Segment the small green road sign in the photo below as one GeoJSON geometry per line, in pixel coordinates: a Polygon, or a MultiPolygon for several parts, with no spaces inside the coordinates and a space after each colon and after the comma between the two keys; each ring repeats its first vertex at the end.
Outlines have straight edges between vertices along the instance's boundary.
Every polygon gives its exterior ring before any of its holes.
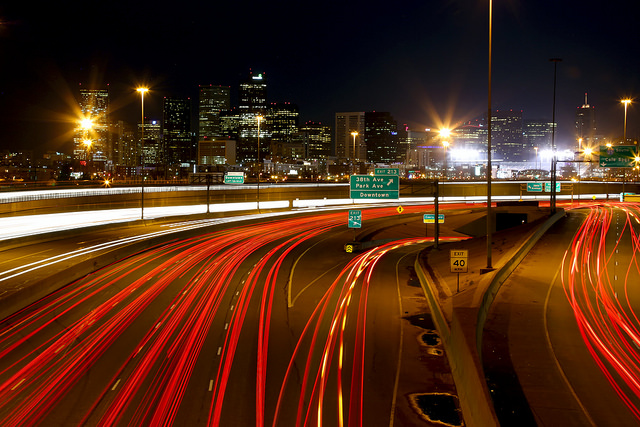
{"type": "Polygon", "coordinates": [[[350,199],[399,199],[399,176],[381,176],[359,175],[352,175],[350,178],[350,199]]]}
{"type": "Polygon", "coordinates": [[[387,176],[389,175],[394,176],[398,176],[400,175],[399,168],[375,168],[374,171],[376,176],[380,175],[381,176],[387,176]]]}
{"type": "Polygon", "coordinates": [[[542,192],[543,190],[543,183],[541,182],[534,182],[530,183],[527,183],[527,191],[530,192],[542,192]]]}
{"type": "MultiPolygon", "coordinates": [[[[545,192],[551,192],[551,183],[549,182],[545,182],[545,192]]],[[[561,192],[561,184],[560,182],[556,182],[556,192],[561,192]]]]}
{"type": "Polygon", "coordinates": [[[633,168],[636,162],[635,159],[637,155],[636,146],[624,145],[617,146],[600,146],[599,153],[599,167],[633,168]]]}
{"type": "Polygon", "coordinates": [[[224,177],[224,183],[227,184],[243,184],[244,182],[244,173],[242,172],[228,172],[224,177]]]}
{"type": "Polygon", "coordinates": [[[361,228],[362,224],[362,220],[361,211],[359,210],[349,210],[348,215],[348,228],[361,228]]]}
{"type": "MultiPolygon", "coordinates": [[[[430,224],[434,224],[435,222],[435,214],[424,214],[423,217],[423,223],[430,224]]],[[[445,214],[439,214],[438,217],[438,223],[444,223],[445,218],[445,214]]]]}

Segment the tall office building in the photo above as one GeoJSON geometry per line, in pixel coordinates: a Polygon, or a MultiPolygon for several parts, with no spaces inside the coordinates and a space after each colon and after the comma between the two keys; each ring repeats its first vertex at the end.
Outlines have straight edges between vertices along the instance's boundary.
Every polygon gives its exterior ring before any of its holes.
{"type": "Polygon", "coordinates": [[[337,158],[346,158],[355,161],[362,162],[366,161],[366,146],[364,142],[365,124],[365,112],[341,112],[335,114],[335,150],[337,158]],[[352,135],[353,131],[358,133],[355,138],[352,135]]]}
{"type": "Polygon", "coordinates": [[[200,86],[199,93],[198,118],[198,134],[199,140],[208,140],[218,138],[222,136],[220,117],[221,112],[230,110],[230,87],[226,86],[217,86],[211,85],[209,86],[200,86]]]}
{"type": "Polygon", "coordinates": [[[284,103],[273,103],[269,104],[265,118],[264,125],[270,132],[272,142],[290,143],[294,134],[298,131],[298,125],[299,115],[298,106],[285,101],[284,103]]]}
{"type": "Polygon", "coordinates": [[[373,163],[385,163],[389,164],[397,161],[398,149],[398,138],[397,123],[389,112],[365,112],[365,130],[364,137],[367,153],[367,161],[373,163]]]}
{"type": "Polygon", "coordinates": [[[248,77],[244,82],[241,82],[239,89],[239,109],[264,115],[266,114],[267,104],[267,85],[266,76],[264,73],[254,74],[251,70],[248,77]]]}
{"type": "Polygon", "coordinates": [[[523,133],[522,110],[497,110],[492,113],[491,123],[492,129],[492,146],[495,146],[497,157],[505,161],[522,161],[527,160],[529,154],[533,147],[529,147],[523,140],[523,133]]]}
{"type": "Polygon", "coordinates": [[[74,138],[74,158],[78,160],[89,160],[95,163],[103,163],[103,168],[106,161],[111,161],[112,155],[112,150],[109,135],[109,96],[108,89],[94,89],[80,88],[80,101],[79,101],[82,118],[91,120],[91,128],[83,128],[79,127],[74,138]]]}
{"type": "Polygon", "coordinates": [[[527,146],[532,148],[531,152],[529,153],[528,160],[535,160],[536,152],[536,147],[540,150],[547,150],[551,149],[551,139],[554,125],[550,120],[540,119],[525,119],[523,122],[523,137],[527,146]]]}
{"type": "Polygon", "coordinates": [[[584,104],[580,107],[577,108],[575,126],[576,124],[576,143],[580,149],[580,145],[585,146],[595,146],[596,130],[596,121],[595,106],[588,104],[587,93],[585,94],[584,104]]]}
{"type": "Polygon", "coordinates": [[[307,121],[304,125],[300,127],[297,138],[302,141],[305,148],[304,158],[310,160],[322,160],[326,162],[326,160],[331,154],[331,126],[326,126],[319,122],[307,121]]]}
{"type": "MultiPolygon", "coordinates": [[[[157,120],[145,119],[144,126],[144,139],[142,148],[144,153],[144,159],[145,167],[157,170],[164,162],[163,160],[164,156],[162,144],[162,130],[161,123],[157,120]]],[[[142,128],[141,124],[138,124],[138,141],[141,141],[142,132],[142,128]]]]}
{"type": "Polygon", "coordinates": [[[237,154],[239,162],[250,163],[254,163],[264,159],[269,152],[270,146],[270,136],[268,128],[264,125],[263,119],[260,123],[260,129],[258,132],[258,117],[265,118],[267,111],[267,88],[266,77],[263,73],[257,74],[250,72],[247,80],[241,83],[239,88],[238,123],[238,135],[237,154]],[[258,144],[259,146],[260,155],[258,155],[258,144]]]}
{"type": "Polygon", "coordinates": [[[168,169],[167,177],[179,176],[183,177],[193,170],[193,166],[196,162],[197,151],[193,136],[191,132],[191,100],[188,98],[169,98],[165,97],[163,101],[162,144],[164,148],[164,163],[168,169]]]}
{"type": "Polygon", "coordinates": [[[132,168],[140,164],[138,156],[139,152],[138,145],[139,138],[136,138],[133,128],[127,123],[120,120],[113,124],[111,131],[114,151],[113,160],[116,167],[132,168]]]}

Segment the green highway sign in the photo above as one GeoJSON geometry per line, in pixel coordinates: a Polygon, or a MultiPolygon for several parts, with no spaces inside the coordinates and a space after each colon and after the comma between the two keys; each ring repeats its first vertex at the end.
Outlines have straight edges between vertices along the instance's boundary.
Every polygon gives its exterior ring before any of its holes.
{"type": "Polygon", "coordinates": [[[348,213],[348,228],[361,228],[362,224],[362,218],[361,211],[359,210],[349,210],[348,213]]]}
{"type": "MultiPolygon", "coordinates": [[[[549,182],[545,182],[545,192],[551,192],[551,183],[549,182]]],[[[556,192],[560,192],[561,190],[561,184],[560,182],[556,182],[556,192]]]]}
{"type": "Polygon", "coordinates": [[[387,175],[398,176],[400,175],[399,168],[375,168],[374,171],[376,176],[381,175],[387,175]]]}
{"type": "Polygon", "coordinates": [[[633,168],[635,165],[635,159],[637,155],[636,147],[628,145],[620,145],[618,146],[600,146],[599,155],[599,167],[606,167],[633,168]]]}
{"type": "Polygon", "coordinates": [[[242,172],[228,172],[224,177],[224,183],[227,184],[243,184],[244,182],[244,173],[242,172]]]}
{"type": "MultiPolygon", "coordinates": [[[[435,214],[424,214],[423,217],[423,223],[430,224],[435,224],[435,214]]],[[[445,214],[439,214],[438,217],[438,223],[444,223],[445,218],[445,214]]]]}
{"type": "Polygon", "coordinates": [[[399,176],[381,176],[359,175],[352,175],[350,178],[350,199],[399,199],[399,176]]]}
{"type": "Polygon", "coordinates": [[[527,191],[530,192],[542,192],[543,190],[543,183],[541,182],[535,182],[531,183],[527,183],[527,191]]]}
{"type": "MultiPolygon", "coordinates": [[[[534,182],[532,183],[527,183],[527,191],[530,192],[551,192],[551,183],[549,182],[534,182]]],[[[556,183],[556,192],[560,192],[561,190],[561,183],[557,182],[556,183]]]]}

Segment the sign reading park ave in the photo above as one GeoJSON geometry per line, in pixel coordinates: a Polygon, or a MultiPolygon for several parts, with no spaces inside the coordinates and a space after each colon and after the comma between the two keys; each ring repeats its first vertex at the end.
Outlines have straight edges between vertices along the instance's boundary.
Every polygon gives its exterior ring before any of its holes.
{"type": "Polygon", "coordinates": [[[399,176],[381,176],[359,175],[352,175],[350,178],[350,199],[399,199],[399,176]]]}

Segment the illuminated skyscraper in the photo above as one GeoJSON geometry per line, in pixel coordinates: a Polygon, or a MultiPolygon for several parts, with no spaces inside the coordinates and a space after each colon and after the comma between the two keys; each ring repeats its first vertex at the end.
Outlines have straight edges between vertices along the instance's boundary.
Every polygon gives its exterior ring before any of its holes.
{"type": "Polygon", "coordinates": [[[492,113],[491,121],[492,139],[492,144],[495,143],[495,150],[498,157],[505,161],[522,161],[527,160],[527,156],[533,147],[526,147],[523,138],[522,110],[497,110],[492,113]]]}
{"type": "Polygon", "coordinates": [[[398,151],[398,134],[397,123],[390,113],[386,112],[365,112],[365,130],[364,137],[367,153],[367,161],[374,163],[384,163],[389,164],[397,161],[398,151]]]}
{"type": "Polygon", "coordinates": [[[104,167],[106,162],[111,160],[111,150],[109,134],[109,94],[107,89],[92,89],[80,88],[80,101],[79,101],[82,117],[91,121],[91,128],[78,128],[74,141],[74,158],[78,160],[90,161],[94,162],[94,167],[98,163],[102,163],[101,167],[104,167]]]}
{"type": "Polygon", "coordinates": [[[183,177],[193,170],[193,165],[195,165],[197,152],[190,126],[191,116],[191,102],[189,98],[164,98],[163,107],[162,135],[164,151],[164,162],[168,169],[167,178],[177,176],[183,177]]]}
{"type": "Polygon", "coordinates": [[[365,112],[342,112],[335,115],[335,150],[337,158],[347,158],[353,160],[357,160],[361,162],[366,161],[366,145],[364,144],[365,122],[365,112]],[[351,132],[358,132],[354,142],[354,138],[351,132]]]}
{"type": "Polygon", "coordinates": [[[584,104],[580,107],[577,108],[575,126],[576,124],[576,144],[578,144],[578,140],[582,138],[582,146],[595,146],[596,128],[596,123],[595,106],[588,104],[586,92],[585,95],[584,104]]]}
{"type": "Polygon", "coordinates": [[[238,111],[239,115],[238,140],[237,151],[238,161],[246,163],[252,163],[264,158],[265,154],[269,152],[270,143],[269,139],[270,135],[267,127],[261,123],[260,130],[260,139],[259,137],[261,155],[258,157],[258,116],[266,117],[267,109],[267,88],[266,77],[263,73],[259,74],[254,74],[250,72],[248,79],[240,84],[239,93],[239,102],[238,111]]]}
{"type": "Polygon", "coordinates": [[[220,112],[230,110],[230,87],[226,86],[217,86],[212,85],[208,86],[200,86],[199,97],[198,121],[199,127],[198,131],[199,140],[208,140],[218,138],[222,135],[220,125],[220,112]]]}

